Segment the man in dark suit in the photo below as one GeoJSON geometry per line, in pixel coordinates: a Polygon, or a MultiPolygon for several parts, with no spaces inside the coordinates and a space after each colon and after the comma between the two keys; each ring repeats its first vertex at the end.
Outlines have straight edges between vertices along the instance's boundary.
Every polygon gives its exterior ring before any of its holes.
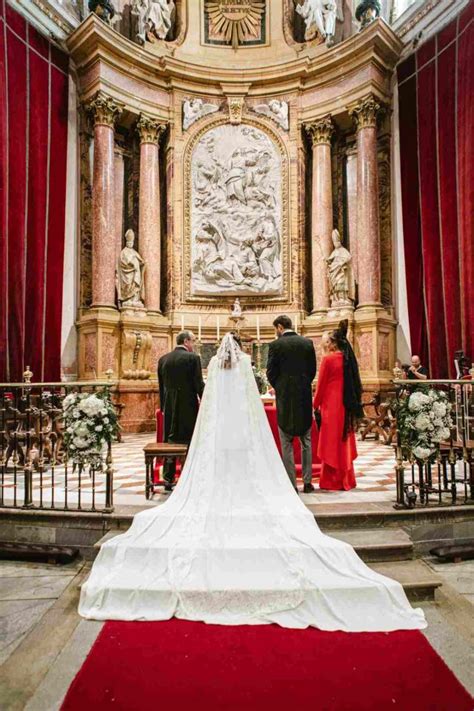
{"type": "Polygon", "coordinates": [[[309,493],[315,490],[312,484],[312,463],[311,430],[313,414],[312,409],[312,382],[316,374],[316,358],[313,341],[300,336],[293,330],[291,319],[286,314],[276,318],[273,323],[278,338],[269,345],[267,368],[267,377],[276,394],[277,415],[283,462],[293,486],[297,491],[293,447],[293,441],[296,436],[300,439],[302,450],[302,462],[304,493],[309,493]]]}
{"type": "MultiPolygon", "coordinates": [[[[161,357],[158,364],[158,375],[160,398],[160,407],[164,414],[164,441],[174,443],[189,444],[191,440],[198,413],[199,401],[202,396],[204,388],[200,357],[194,353],[195,335],[190,331],[181,331],[177,337],[177,346],[173,351],[161,357]]],[[[165,491],[171,492],[174,483],[176,464],[174,459],[165,460],[164,469],[165,491]]]]}

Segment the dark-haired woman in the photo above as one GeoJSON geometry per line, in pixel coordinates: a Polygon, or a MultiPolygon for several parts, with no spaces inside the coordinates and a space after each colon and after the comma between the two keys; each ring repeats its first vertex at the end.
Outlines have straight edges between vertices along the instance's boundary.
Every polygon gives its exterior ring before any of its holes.
{"type": "Polygon", "coordinates": [[[318,446],[318,457],[323,461],[319,485],[321,489],[332,490],[350,490],[356,486],[356,482],[353,463],[357,456],[357,451],[354,430],[357,419],[362,415],[361,398],[361,385],[357,363],[352,348],[347,340],[347,322],[341,322],[338,330],[323,335],[322,347],[325,354],[321,364],[314,401],[314,409],[320,413],[320,430],[318,446]]]}

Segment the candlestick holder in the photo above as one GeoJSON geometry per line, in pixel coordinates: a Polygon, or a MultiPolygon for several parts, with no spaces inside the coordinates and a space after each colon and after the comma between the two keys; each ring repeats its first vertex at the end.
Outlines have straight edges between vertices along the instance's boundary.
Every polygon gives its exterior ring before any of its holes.
{"type": "Polygon", "coordinates": [[[256,367],[259,372],[261,369],[262,357],[261,348],[262,350],[262,345],[261,341],[257,340],[255,346],[256,344],[256,367]]]}

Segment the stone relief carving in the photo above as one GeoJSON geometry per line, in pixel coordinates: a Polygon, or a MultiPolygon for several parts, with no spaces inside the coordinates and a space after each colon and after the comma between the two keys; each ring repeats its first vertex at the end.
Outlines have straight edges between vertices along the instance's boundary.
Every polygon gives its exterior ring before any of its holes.
{"type": "Polygon", "coordinates": [[[205,103],[201,98],[195,98],[193,99],[185,99],[183,103],[183,130],[187,130],[194,122],[203,117],[212,113],[219,111],[219,106],[211,103],[205,103]]]}
{"type": "Polygon", "coordinates": [[[242,309],[239,298],[236,298],[233,304],[231,312],[231,316],[237,318],[241,318],[242,316],[242,309]]]}
{"type": "Polygon", "coordinates": [[[314,39],[318,33],[328,46],[334,43],[336,28],[336,20],[344,21],[342,0],[306,0],[302,3],[295,0],[295,12],[303,18],[305,25],[305,41],[314,39]]]}
{"type": "Polygon", "coordinates": [[[289,129],[289,109],[287,101],[281,101],[276,99],[272,99],[266,103],[258,104],[253,106],[252,110],[257,113],[262,114],[273,120],[287,132],[289,129]]]}
{"type": "Polygon", "coordinates": [[[150,350],[152,346],[152,336],[148,331],[144,331],[124,329],[122,333],[121,362],[122,377],[125,379],[137,379],[141,380],[148,379],[151,374],[148,368],[149,356],[150,350]]]}
{"type": "Polygon", "coordinates": [[[335,228],[332,233],[332,238],[334,249],[330,255],[326,259],[331,307],[346,306],[352,306],[355,296],[355,287],[352,266],[352,258],[350,253],[342,244],[339,231],[335,228]]]}
{"type": "Polygon", "coordinates": [[[207,131],[197,143],[191,157],[191,291],[193,295],[262,293],[274,295],[282,293],[281,237],[282,227],[282,159],[278,148],[264,132],[252,126],[226,124],[207,131]]]}
{"type": "Polygon", "coordinates": [[[266,14],[266,2],[261,0],[220,0],[204,0],[204,15],[203,19],[205,44],[231,46],[235,49],[240,46],[265,44],[266,40],[265,24],[266,14]]]}
{"type": "Polygon", "coordinates": [[[135,238],[133,230],[129,229],[125,234],[126,245],[122,250],[119,256],[116,275],[118,300],[121,309],[130,308],[144,308],[144,278],[143,280],[145,265],[144,260],[134,248],[134,244],[135,238]]]}
{"type": "Polygon", "coordinates": [[[146,42],[155,43],[157,39],[164,40],[172,33],[174,27],[176,11],[174,0],[133,0],[131,10],[136,22],[136,33],[135,40],[144,46],[146,42]]]}

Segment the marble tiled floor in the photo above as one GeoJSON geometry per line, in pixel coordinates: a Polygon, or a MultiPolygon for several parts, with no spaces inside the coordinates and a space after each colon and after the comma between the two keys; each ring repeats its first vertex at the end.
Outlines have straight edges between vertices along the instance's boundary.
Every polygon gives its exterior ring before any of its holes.
{"type": "MultiPolygon", "coordinates": [[[[357,482],[356,489],[346,492],[333,492],[317,490],[314,494],[301,495],[305,503],[339,503],[393,502],[395,498],[396,486],[393,449],[373,440],[357,442],[359,455],[355,463],[357,482]]],[[[140,506],[152,505],[164,500],[165,496],[157,493],[150,502],[146,502],[144,489],[145,475],[143,448],[147,442],[153,441],[153,433],[144,434],[123,434],[123,442],[114,444],[113,449],[114,483],[114,504],[140,506]]],[[[54,499],[57,506],[64,500],[64,474],[59,467],[55,472],[54,487],[54,499]]],[[[78,479],[76,475],[69,474],[68,479],[68,499],[71,506],[77,501],[78,479]]],[[[105,494],[105,476],[98,473],[96,485],[96,507],[103,506],[105,494]]],[[[51,475],[47,472],[43,478],[43,500],[46,505],[51,501],[52,484],[51,475]]],[[[83,477],[81,492],[83,506],[91,502],[91,487],[89,477],[83,477]]],[[[11,475],[5,482],[5,499],[12,499],[14,484],[11,475]]],[[[17,497],[21,502],[23,494],[22,476],[20,471],[17,482],[17,497]]],[[[34,473],[34,502],[39,500],[39,476],[34,473]]]]}

